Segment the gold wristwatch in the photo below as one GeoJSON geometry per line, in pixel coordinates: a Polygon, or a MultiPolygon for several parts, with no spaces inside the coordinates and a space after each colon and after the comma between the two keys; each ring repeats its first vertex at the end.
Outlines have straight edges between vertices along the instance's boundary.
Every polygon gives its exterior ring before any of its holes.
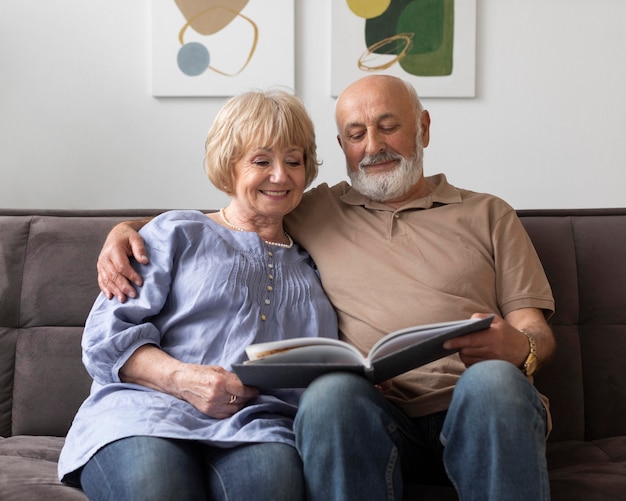
{"type": "Polygon", "coordinates": [[[538,362],[537,357],[537,353],[536,342],[533,336],[524,330],[520,330],[527,338],[529,342],[530,352],[523,364],[522,363],[521,369],[525,376],[529,377],[533,375],[537,368],[538,362]]]}

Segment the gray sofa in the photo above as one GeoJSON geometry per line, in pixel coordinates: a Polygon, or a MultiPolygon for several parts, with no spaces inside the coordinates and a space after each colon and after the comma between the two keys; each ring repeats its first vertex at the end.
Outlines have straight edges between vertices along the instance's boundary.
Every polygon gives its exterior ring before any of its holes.
{"type": "MultiPolygon", "coordinates": [[[[81,363],[80,340],[84,320],[97,294],[95,259],[108,230],[119,220],[145,216],[157,211],[25,211],[0,209],[0,500],[85,500],[83,492],[60,484],[56,478],[56,460],[75,411],[89,391],[90,381],[81,363]]],[[[535,383],[551,400],[555,428],[547,445],[553,500],[626,500],[626,209],[598,209],[594,210],[528,211],[519,212],[542,260],[555,295],[557,311],[552,320],[559,348],[552,362],[540,372],[535,383]]],[[[415,486],[407,479],[406,499],[456,499],[450,486],[415,486]]]]}

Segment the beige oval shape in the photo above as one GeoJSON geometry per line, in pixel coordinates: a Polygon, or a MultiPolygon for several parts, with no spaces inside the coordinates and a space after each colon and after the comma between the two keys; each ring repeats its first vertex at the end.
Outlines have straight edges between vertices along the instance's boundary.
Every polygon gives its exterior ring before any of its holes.
{"type": "Polygon", "coordinates": [[[203,35],[209,35],[218,32],[226,26],[235,18],[248,2],[248,0],[174,0],[190,26],[197,32],[203,35]]]}

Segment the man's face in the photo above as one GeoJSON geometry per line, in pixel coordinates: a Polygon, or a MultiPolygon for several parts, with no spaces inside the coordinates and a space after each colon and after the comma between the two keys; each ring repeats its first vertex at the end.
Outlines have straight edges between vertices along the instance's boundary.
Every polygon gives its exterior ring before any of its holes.
{"type": "Polygon", "coordinates": [[[398,200],[410,191],[422,178],[423,170],[423,148],[419,145],[414,155],[409,158],[405,158],[396,153],[383,153],[377,156],[366,155],[359,168],[355,170],[347,169],[353,188],[371,200],[386,202],[398,200]],[[377,162],[386,158],[398,160],[398,166],[391,170],[376,171],[372,173],[367,172],[368,168],[364,166],[372,162],[377,162]]]}
{"type": "MultiPolygon", "coordinates": [[[[337,106],[337,121],[339,132],[338,138],[346,157],[349,174],[354,188],[365,195],[375,200],[384,201],[398,197],[419,181],[422,175],[422,145],[421,137],[418,133],[418,122],[414,105],[403,85],[392,88],[388,85],[374,81],[362,86],[356,85],[341,96],[337,106]]],[[[426,131],[429,125],[425,121],[426,131]]]]}

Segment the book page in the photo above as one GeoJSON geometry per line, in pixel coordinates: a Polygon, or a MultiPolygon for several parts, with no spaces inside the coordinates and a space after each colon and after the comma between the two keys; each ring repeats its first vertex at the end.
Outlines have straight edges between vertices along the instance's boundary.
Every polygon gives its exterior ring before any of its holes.
{"type": "MultiPolygon", "coordinates": [[[[271,363],[278,361],[285,362],[289,361],[286,357],[276,358],[278,354],[286,354],[295,350],[299,351],[305,348],[315,346],[328,348],[324,352],[328,351],[329,347],[335,350],[342,350],[339,352],[351,352],[350,360],[354,361],[356,359],[362,363],[364,359],[358,350],[354,347],[340,340],[329,338],[323,338],[308,337],[304,338],[295,338],[263,343],[259,343],[251,345],[246,348],[246,352],[250,361],[271,357],[271,363]]],[[[294,355],[289,359],[296,357],[299,359],[303,356],[300,354],[294,355]]],[[[309,353],[313,354],[316,352],[310,350],[304,353],[309,353]]],[[[301,360],[303,363],[307,360],[301,360]]],[[[349,355],[342,355],[345,357],[349,355]]]]}
{"type": "Polygon", "coordinates": [[[457,321],[445,322],[405,328],[389,334],[378,341],[372,348],[368,360],[372,361],[378,359],[407,347],[417,344],[421,341],[434,337],[444,332],[449,332],[464,326],[470,326],[474,324],[485,323],[484,319],[469,319],[457,321]]]}
{"type": "Polygon", "coordinates": [[[246,362],[247,364],[262,365],[289,364],[338,364],[363,365],[365,362],[364,357],[350,346],[344,343],[339,344],[311,344],[307,346],[302,346],[284,349],[269,355],[246,362]]]}

